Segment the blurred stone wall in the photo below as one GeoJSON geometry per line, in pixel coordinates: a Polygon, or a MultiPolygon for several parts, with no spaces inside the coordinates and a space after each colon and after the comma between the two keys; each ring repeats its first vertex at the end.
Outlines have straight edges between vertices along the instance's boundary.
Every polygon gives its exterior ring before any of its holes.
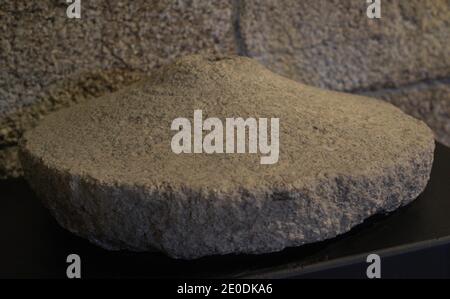
{"type": "Polygon", "coordinates": [[[450,0],[382,0],[382,18],[371,20],[366,17],[366,0],[138,0],[130,1],[110,0],[82,1],[81,19],[68,19],[66,15],[67,3],[62,0],[1,0],[0,5],[0,177],[20,176],[21,172],[17,160],[17,143],[23,131],[33,126],[48,113],[70,105],[92,99],[136,82],[154,69],[180,56],[201,51],[245,55],[255,58],[272,70],[295,80],[320,87],[373,96],[392,102],[406,112],[424,120],[434,129],[438,140],[450,146],[450,0]]]}

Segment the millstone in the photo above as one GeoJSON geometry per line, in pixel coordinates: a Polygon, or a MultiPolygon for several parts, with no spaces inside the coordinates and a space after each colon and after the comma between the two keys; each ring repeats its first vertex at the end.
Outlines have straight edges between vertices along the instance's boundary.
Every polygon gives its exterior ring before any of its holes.
{"type": "Polygon", "coordinates": [[[172,257],[190,259],[213,254],[274,252],[282,249],[331,238],[348,231],[371,215],[389,212],[414,200],[423,190],[428,180],[433,160],[434,142],[431,130],[423,123],[405,114],[390,104],[375,99],[323,90],[303,85],[277,75],[250,59],[242,57],[195,56],[180,59],[160,70],[147,80],[107,96],[54,113],[25,135],[21,143],[21,158],[28,182],[63,227],[107,249],[142,251],[157,249],[172,257]],[[174,153],[170,146],[175,132],[171,130],[172,120],[181,117],[193,120],[194,110],[203,110],[203,119],[214,117],[224,120],[230,117],[279,118],[279,160],[273,164],[260,164],[260,154],[201,153],[174,153]]]}

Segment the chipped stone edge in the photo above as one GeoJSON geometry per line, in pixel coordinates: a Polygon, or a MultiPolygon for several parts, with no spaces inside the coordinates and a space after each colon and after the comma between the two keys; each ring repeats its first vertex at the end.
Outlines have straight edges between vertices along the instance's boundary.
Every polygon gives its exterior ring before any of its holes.
{"type": "Polygon", "coordinates": [[[435,145],[433,140],[428,147],[416,152],[409,161],[402,161],[388,169],[379,170],[376,175],[344,176],[328,177],[316,184],[308,186],[301,190],[277,186],[267,190],[236,190],[230,193],[217,190],[192,190],[185,186],[127,186],[96,181],[93,177],[73,174],[68,170],[58,171],[27,151],[26,138],[21,142],[20,157],[25,170],[25,177],[60,225],[73,233],[109,250],[153,251],[158,250],[173,258],[194,259],[209,255],[237,253],[256,254],[280,251],[286,248],[329,239],[346,232],[372,215],[390,212],[413,201],[425,188],[429,179],[432,166],[435,145]],[[273,195],[281,193],[287,195],[285,200],[279,200],[273,195]],[[366,194],[364,199],[357,194],[366,194]]]}

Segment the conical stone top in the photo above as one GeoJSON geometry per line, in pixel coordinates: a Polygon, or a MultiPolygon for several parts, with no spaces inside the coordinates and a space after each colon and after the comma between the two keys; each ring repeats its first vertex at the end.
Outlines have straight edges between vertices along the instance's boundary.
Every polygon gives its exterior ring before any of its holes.
{"type": "Polygon", "coordinates": [[[213,254],[274,252],[284,248],[327,239],[347,231],[373,214],[391,211],[412,201],[426,186],[433,161],[434,141],[431,130],[422,122],[406,115],[390,104],[369,98],[324,90],[300,84],[275,74],[247,57],[195,56],[183,57],[160,70],[147,80],[105,97],[52,114],[33,130],[26,133],[22,142],[21,158],[28,181],[63,227],[107,249],[128,249],[142,251],[156,248],[173,257],[190,259],[213,254]]]}

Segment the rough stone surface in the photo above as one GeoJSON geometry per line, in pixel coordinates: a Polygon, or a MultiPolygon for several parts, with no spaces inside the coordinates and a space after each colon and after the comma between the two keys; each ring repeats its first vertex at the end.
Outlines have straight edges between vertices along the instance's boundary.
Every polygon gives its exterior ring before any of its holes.
{"type": "MultiPolygon", "coordinates": [[[[79,20],[66,18],[67,2],[58,0],[43,0],[39,1],[0,1],[0,155],[10,160],[0,160],[0,177],[20,175],[14,155],[10,155],[21,133],[39,118],[72,102],[73,95],[63,94],[61,98],[53,97],[51,89],[55,86],[87,75],[113,72],[118,69],[145,73],[176,57],[203,50],[212,52],[225,53],[233,51],[235,44],[232,27],[232,1],[173,0],[136,0],[132,1],[100,0],[82,2],[82,18],[79,20]]],[[[104,79],[99,79],[97,88],[103,90],[104,79]]],[[[107,83],[108,88],[120,88],[112,81],[107,83]]],[[[104,77],[109,75],[98,75],[104,77]]]]}
{"type": "Polygon", "coordinates": [[[0,178],[8,178],[22,176],[21,168],[17,153],[17,144],[24,131],[32,128],[41,120],[50,113],[77,103],[81,103],[98,97],[105,94],[110,93],[143,79],[145,76],[139,72],[125,69],[113,69],[109,70],[94,71],[65,79],[50,85],[46,89],[36,96],[36,102],[20,109],[0,119],[0,178]]]}
{"type": "MultiPolygon", "coordinates": [[[[420,118],[433,128],[439,141],[449,146],[448,119],[449,110],[437,110],[448,108],[448,96],[434,90],[436,83],[446,82],[439,89],[449,89],[450,63],[450,0],[423,1],[419,0],[405,1],[395,0],[382,3],[382,20],[370,20],[365,16],[366,1],[337,0],[294,1],[258,0],[253,1],[237,0],[215,1],[192,0],[139,0],[129,1],[111,0],[83,1],[81,20],[69,20],[65,14],[67,3],[62,0],[42,0],[38,1],[0,1],[0,124],[0,156],[14,160],[0,160],[0,173],[10,176],[20,175],[13,150],[24,127],[21,121],[36,118],[37,107],[42,107],[39,103],[48,97],[49,89],[60,81],[68,81],[86,74],[121,69],[147,73],[180,56],[205,50],[220,53],[238,53],[255,58],[274,71],[304,83],[336,90],[378,95],[390,88],[395,96],[391,102],[413,115],[420,118]],[[416,92],[412,85],[418,85],[421,102],[415,99],[416,92]],[[429,104],[435,107],[425,114],[423,106],[429,104]],[[422,92],[424,87],[431,92],[422,92]],[[33,115],[27,116],[27,110],[33,115]]],[[[42,110],[42,116],[57,109],[50,105],[48,110],[42,110]]],[[[391,100],[391,95],[380,98],[391,100]]]]}
{"type": "Polygon", "coordinates": [[[450,0],[425,1],[421,0],[402,1],[404,0],[382,1],[382,18],[370,20],[366,15],[367,3],[363,1],[320,0],[312,1],[298,1],[256,0],[254,1],[241,1],[240,16],[240,28],[243,39],[243,51],[276,72],[301,82],[331,89],[345,91],[364,90],[399,86],[419,81],[450,76],[450,0]]]}
{"type": "Polygon", "coordinates": [[[290,247],[331,238],[347,231],[373,214],[391,211],[412,201],[424,188],[428,180],[433,159],[434,143],[432,132],[424,123],[409,116],[390,104],[371,98],[329,91],[303,85],[276,75],[249,58],[202,56],[189,56],[163,68],[148,80],[110,95],[62,110],[47,117],[35,128],[25,133],[20,152],[27,180],[63,227],[107,249],[127,249],[141,251],[157,248],[172,257],[190,259],[212,254],[274,252],[290,247]],[[280,160],[275,165],[261,165],[258,154],[174,154],[169,146],[174,132],[170,130],[172,120],[179,117],[193,118],[194,109],[202,109],[205,117],[280,117],[280,160]]]}
{"type": "Polygon", "coordinates": [[[205,50],[217,53],[235,53],[235,43],[232,20],[233,6],[233,0],[183,0],[179,1],[167,0],[135,0],[114,3],[114,1],[105,1],[107,7],[103,9],[102,19],[105,24],[103,35],[104,53],[109,61],[117,61],[128,67],[144,71],[150,71],[183,55],[190,54],[205,50]]]}
{"type": "Polygon", "coordinates": [[[416,84],[396,89],[386,89],[363,93],[365,95],[382,99],[392,103],[407,113],[417,118],[424,120],[433,130],[438,141],[450,147],[450,80],[435,80],[435,81],[416,84]]]}
{"type": "Polygon", "coordinates": [[[134,69],[149,70],[175,57],[206,49],[213,49],[219,51],[227,51],[233,48],[234,44],[231,26],[231,1],[204,1],[140,0],[124,2],[112,0],[86,1],[82,3],[82,18],[78,20],[66,18],[66,1],[44,0],[42,1],[3,1],[0,5],[0,17],[2,21],[0,27],[0,98],[0,117],[20,107],[35,101],[35,96],[49,84],[73,74],[112,67],[126,68],[130,66],[134,69]]]}
{"type": "Polygon", "coordinates": [[[427,1],[419,0],[406,1],[400,0],[382,1],[382,19],[372,20],[366,17],[367,1],[318,0],[312,1],[298,1],[256,0],[254,1],[240,1],[239,11],[240,47],[240,52],[256,59],[273,71],[304,83],[330,89],[357,93],[373,91],[374,95],[380,95],[387,89],[392,89],[389,93],[380,97],[398,106],[406,112],[423,120],[434,130],[439,141],[449,146],[450,101],[448,96],[450,72],[450,0],[427,1]]]}

